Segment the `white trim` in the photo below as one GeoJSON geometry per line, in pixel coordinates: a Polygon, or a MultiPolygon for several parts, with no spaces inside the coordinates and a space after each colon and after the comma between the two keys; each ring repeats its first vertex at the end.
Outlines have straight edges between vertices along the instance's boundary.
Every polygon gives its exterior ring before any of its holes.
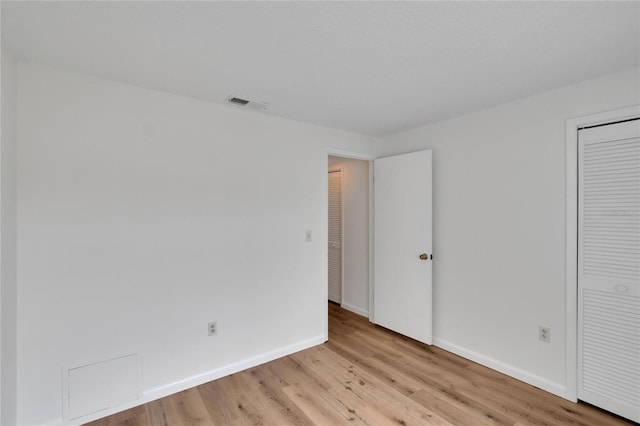
{"type": "Polygon", "coordinates": [[[578,188],[578,152],[577,145],[579,128],[640,117],[640,104],[614,110],[567,119],[566,124],[566,138],[565,143],[566,169],[566,202],[565,206],[566,214],[565,260],[566,308],[566,359],[565,363],[566,373],[566,391],[563,397],[576,403],[577,399],[577,306],[578,299],[577,292],[578,281],[577,274],[578,251],[577,242],[577,218],[578,188]]]}
{"type": "Polygon", "coordinates": [[[321,260],[322,264],[321,273],[321,290],[320,288],[321,298],[319,301],[319,309],[321,309],[322,333],[324,342],[328,341],[328,311],[327,307],[328,295],[328,194],[329,188],[327,175],[328,165],[328,156],[332,154],[329,152],[323,152],[322,154],[324,194],[323,198],[321,202],[322,209],[321,213],[322,217],[322,226],[320,234],[321,254],[321,260]]]}
{"type": "Polygon", "coordinates": [[[144,404],[223,377],[254,367],[303,350],[323,343],[327,340],[322,336],[318,336],[288,346],[271,351],[240,361],[173,383],[153,389],[144,392],[142,398],[130,403],[114,407],[67,422],[58,420],[49,424],[55,425],[74,426],[83,424],[89,422],[144,404]]]}
{"type": "Polygon", "coordinates": [[[463,347],[454,344],[434,337],[433,342],[434,345],[443,349],[497,371],[546,391],[561,397],[564,397],[566,393],[566,387],[559,383],[556,383],[513,366],[499,361],[463,347]]]}
{"type": "Polygon", "coordinates": [[[342,303],[341,306],[343,308],[357,314],[368,318],[369,316],[369,311],[360,307],[346,303],[342,303]]]}
{"type": "Polygon", "coordinates": [[[566,215],[565,221],[566,225],[565,250],[565,301],[566,305],[565,332],[566,337],[565,352],[565,368],[566,398],[577,403],[577,255],[577,172],[577,134],[579,125],[572,120],[567,120],[566,129],[566,144],[565,148],[566,166],[566,181],[565,185],[566,197],[565,209],[566,215]]]}
{"type": "Polygon", "coordinates": [[[330,156],[335,156],[352,159],[365,160],[372,160],[376,158],[374,155],[365,153],[351,151],[334,148],[328,148],[327,155],[330,156]]]}
{"type": "Polygon", "coordinates": [[[344,275],[345,267],[345,234],[344,229],[345,229],[344,200],[344,189],[345,169],[343,164],[340,165],[341,180],[340,184],[341,208],[341,232],[340,263],[341,272],[340,295],[340,301],[341,307],[344,300],[344,291],[345,273],[344,275]]]}
{"type": "Polygon", "coordinates": [[[368,273],[369,281],[369,308],[368,317],[370,322],[374,322],[374,306],[373,302],[374,298],[374,267],[373,263],[374,255],[374,218],[373,214],[374,202],[373,196],[374,186],[374,161],[370,159],[369,164],[369,231],[369,275],[368,273]]]}

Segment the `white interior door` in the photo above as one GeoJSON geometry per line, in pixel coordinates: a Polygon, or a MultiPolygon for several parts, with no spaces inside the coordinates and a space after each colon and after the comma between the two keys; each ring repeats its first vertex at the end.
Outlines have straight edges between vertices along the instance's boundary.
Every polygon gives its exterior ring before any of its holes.
{"type": "Polygon", "coordinates": [[[432,343],[432,160],[432,152],[428,150],[378,159],[374,161],[374,249],[373,322],[412,338],[428,344],[432,343]]]}
{"type": "Polygon", "coordinates": [[[328,300],[341,304],[342,288],[342,216],[343,212],[342,207],[342,170],[329,171],[328,178],[328,204],[329,208],[328,215],[329,219],[328,226],[328,300]]]}
{"type": "Polygon", "coordinates": [[[578,398],[640,423],[640,119],[620,123],[580,130],[578,144],[579,161],[578,252],[578,398]]]}

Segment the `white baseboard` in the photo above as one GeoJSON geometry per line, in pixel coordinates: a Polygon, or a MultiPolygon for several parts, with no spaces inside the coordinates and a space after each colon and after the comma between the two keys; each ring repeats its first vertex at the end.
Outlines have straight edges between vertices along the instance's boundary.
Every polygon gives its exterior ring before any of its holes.
{"type": "Polygon", "coordinates": [[[341,303],[341,307],[345,309],[360,315],[368,318],[369,316],[369,311],[359,307],[346,303],[341,303]]]}
{"type": "Polygon", "coordinates": [[[563,398],[568,399],[566,386],[541,377],[494,359],[435,337],[433,338],[433,344],[438,347],[497,371],[546,391],[563,398]]]}
{"type": "Polygon", "coordinates": [[[256,356],[243,360],[173,383],[167,385],[144,391],[141,399],[125,404],[75,419],[69,422],[60,421],[48,423],[52,425],[69,426],[76,426],[102,418],[173,394],[226,376],[235,373],[248,369],[323,343],[327,340],[322,335],[281,348],[260,354],[256,356]]]}

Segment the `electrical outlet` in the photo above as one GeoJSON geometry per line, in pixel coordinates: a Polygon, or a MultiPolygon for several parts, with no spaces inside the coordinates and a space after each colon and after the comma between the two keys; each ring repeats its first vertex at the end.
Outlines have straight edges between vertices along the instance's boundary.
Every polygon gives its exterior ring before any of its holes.
{"type": "Polygon", "coordinates": [[[550,341],[550,328],[547,327],[539,326],[539,340],[545,342],[549,343],[550,341]]]}
{"type": "Polygon", "coordinates": [[[215,321],[208,323],[208,335],[211,336],[216,335],[217,333],[217,322],[215,321]]]}

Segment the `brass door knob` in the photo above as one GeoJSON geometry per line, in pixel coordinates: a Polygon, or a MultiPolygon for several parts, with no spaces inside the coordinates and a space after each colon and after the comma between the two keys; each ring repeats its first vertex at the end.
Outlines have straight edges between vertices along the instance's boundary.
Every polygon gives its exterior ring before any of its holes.
{"type": "Polygon", "coordinates": [[[422,260],[427,260],[429,259],[429,255],[425,253],[421,253],[423,254],[420,254],[419,258],[422,260]]]}

